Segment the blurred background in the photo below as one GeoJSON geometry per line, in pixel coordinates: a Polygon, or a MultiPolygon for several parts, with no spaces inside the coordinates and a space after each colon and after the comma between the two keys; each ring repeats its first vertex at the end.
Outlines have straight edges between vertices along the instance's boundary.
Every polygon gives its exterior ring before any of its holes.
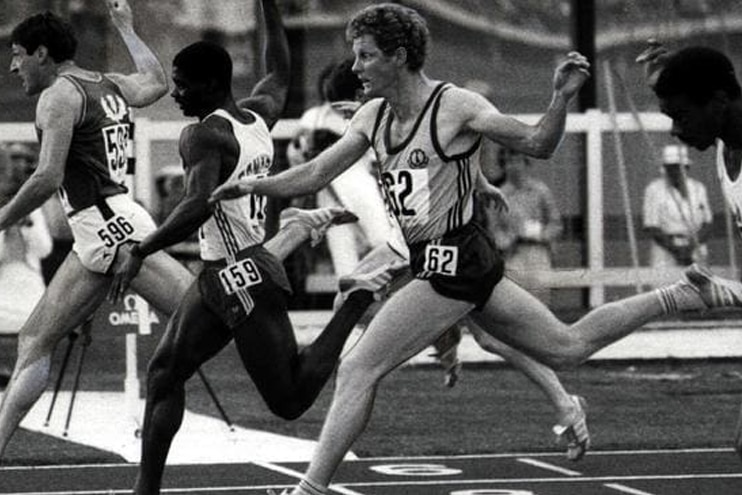
{"type": "MultiPolygon", "coordinates": [[[[427,75],[459,84],[485,84],[495,105],[504,112],[535,117],[550,103],[552,71],[561,56],[575,47],[590,57],[594,75],[571,110],[576,114],[597,108],[605,114],[657,113],[656,102],[642,81],[642,70],[633,62],[649,37],[656,37],[672,48],[692,44],[711,45],[729,54],[738,69],[742,52],[742,2],[731,0],[408,0],[401,2],[419,10],[427,20],[433,37],[426,68],[427,75]]],[[[160,57],[169,72],[172,56],[185,45],[203,37],[224,44],[235,60],[235,95],[244,97],[256,82],[260,49],[254,21],[255,0],[130,0],[139,32],[160,57]]],[[[660,172],[659,150],[673,140],[667,131],[644,134],[633,129],[617,138],[603,132],[600,236],[606,247],[600,255],[606,268],[633,265],[629,229],[634,226],[640,264],[645,265],[649,237],[640,231],[643,188],[660,172]],[[624,182],[621,176],[621,166],[629,170],[624,182]]],[[[291,44],[294,75],[282,131],[276,133],[279,168],[286,166],[285,147],[291,135],[291,123],[319,100],[316,81],[324,66],[351,54],[344,37],[344,27],[351,14],[371,2],[355,0],[279,0],[291,44]]],[[[535,161],[534,174],[552,188],[565,226],[553,249],[555,268],[586,267],[590,261],[588,230],[594,210],[588,208],[589,179],[584,132],[569,133],[555,156],[547,162],[535,161]]],[[[11,27],[28,15],[48,8],[71,20],[80,40],[77,60],[81,66],[117,71],[134,69],[106,14],[104,2],[97,0],[2,0],[0,10],[0,41],[6,46],[11,27]]],[[[731,235],[715,176],[714,154],[691,151],[691,175],[706,185],[714,217],[709,246],[711,265],[735,265],[736,235],[731,235]]],[[[149,140],[149,163],[136,165],[148,175],[137,181],[136,196],[155,212],[161,210],[170,199],[162,185],[177,167],[176,133],[149,140]]],[[[6,70],[0,78],[0,122],[28,124],[33,121],[34,105],[6,70]]],[[[332,286],[306,291],[306,276],[327,271],[326,252],[312,256],[311,266],[296,275],[297,307],[325,307],[332,286]]],[[[168,96],[151,107],[136,111],[135,118],[159,122],[182,123],[182,117],[168,96]]],[[[556,311],[581,312],[591,304],[583,289],[563,290],[551,302],[556,311]]],[[[0,51],[0,64],[9,67],[8,49],[0,51]]],[[[606,298],[623,296],[625,289],[615,289],[606,298]]]]}

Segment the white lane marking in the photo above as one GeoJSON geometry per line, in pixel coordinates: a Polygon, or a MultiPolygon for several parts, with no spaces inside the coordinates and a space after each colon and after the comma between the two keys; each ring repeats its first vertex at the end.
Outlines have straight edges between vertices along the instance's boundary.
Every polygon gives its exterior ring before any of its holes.
{"type": "Polygon", "coordinates": [[[568,476],[582,476],[582,473],[564,468],[553,464],[533,459],[527,458],[518,458],[517,461],[522,463],[527,464],[547,470],[559,473],[568,476]]]}
{"type": "MultiPolygon", "coordinates": [[[[301,480],[305,473],[298,471],[278,465],[266,462],[261,462],[257,461],[251,463],[265,469],[294,477],[301,480]]],[[[330,487],[335,492],[345,495],[363,495],[362,493],[352,490],[351,490],[339,485],[332,484],[330,487]]]]}
{"type": "Polygon", "coordinates": [[[624,485],[612,483],[604,484],[605,487],[613,489],[623,493],[626,493],[632,495],[654,495],[654,494],[636,489],[631,488],[624,485]]]}

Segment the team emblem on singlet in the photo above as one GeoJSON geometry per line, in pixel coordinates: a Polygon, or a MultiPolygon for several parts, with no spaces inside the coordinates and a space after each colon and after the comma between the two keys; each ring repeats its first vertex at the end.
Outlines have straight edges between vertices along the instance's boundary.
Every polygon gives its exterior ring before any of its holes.
{"type": "Polygon", "coordinates": [[[108,126],[104,126],[101,130],[103,136],[108,168],[111,179],[119,183],[123,183],[126,174],[131,145],[130,124],[128,121],[129,109],[123,98],[117,95],[106,95],[99,100],[107,117],[117,123],[108,126]]]}
{"type": "Polygon", "coordinates": [[[425,152],[421,148],[416,148],[411,151],[408,157],[408,165],[413,169],[417,169],[425,167],[430,162],[429,158],[425,152]]]}

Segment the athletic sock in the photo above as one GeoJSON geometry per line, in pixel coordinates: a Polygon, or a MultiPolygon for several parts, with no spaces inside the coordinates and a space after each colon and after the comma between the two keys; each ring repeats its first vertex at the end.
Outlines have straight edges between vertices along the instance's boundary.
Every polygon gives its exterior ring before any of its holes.
{"type": "Polygon", "coordinates": [[[684,311],[700,310],[704,310],[708,308],[707,304],[703,300],[695,287],[687,282],[682,280],[667,286],[655,290],[656,295],[657,294],[665,314],[673,314],[684,311]]]}
{"type": "Polygon", "coordinates": [[[327,487],[325,487],[318,483],[309,480],[305,478],[301,480],[298,486],[298,491],[294,491],[294,495],[328,495],[329,491],[327,487]]]}

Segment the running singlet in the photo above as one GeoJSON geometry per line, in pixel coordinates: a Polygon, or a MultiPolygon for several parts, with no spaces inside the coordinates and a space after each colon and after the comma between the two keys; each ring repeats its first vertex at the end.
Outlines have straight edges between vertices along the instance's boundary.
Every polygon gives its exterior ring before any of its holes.
{"type": "MultiPolygon", "coordinates": [[[[265,235],[266,196],[249,194],[241,198],[219,201],[216,205],[213,215],[202,225],[199,231],[201,258],[206,261],[211,261],[225,258],[233,260],[237,253],[250,246],[262,243],[265,235]]],[[[248,177],[258,177],[267,175],[272,163],[274,149],[270,131],[261,117],[251,111],[255,121],[249,124],[241,123],[224,110],[218,109],[207,117],[217,116],[228,120],[232,125],[234,135],[240,147],[238,162],[228,181],[236,180],[248,177]]]]}
{"type": "Polygon", "coordinates": [[[721,140],[717,140],[717,155],[716,159],[717,169],[717,173],[725,200],[733,216],[734,220],[739,232],[742,233],[742,173],[733,181],[730,179],[726,169],[724,153],[725,146],[721,140]]]}
{"type": "Polygon", "coordinates": [[[435,239],[468,223],[473,215],[473,194],[479,158],[480,140],[466,152],[448,157],[438,141],[436,121],[441,96],[451,85],[442,83],[436,87],[419,116],[409,136],[394,147],[391,142],[390,131],[393,116],[387,103],[383,102],[380,106],[371,139],[378,160],[380,179],[390,209],[399,222],[408,244],[435,239]]]}
{"type": "MultiPolygon", "coordinates": [[[[104,198],[127,192],[124,181],[131,149],[131,119],[129,107],[116,84],[102,74],[98,74],[94,81],[67,74],[61,76],[72,83],[83,97],[83,109],[81,121],[76,124],[73,134],[65,167],[65,172],[60,194],[67,216],[93,205],[100,205],[104,198]]],[[[39,130],[39,140],[44,139],[39,130]]]]}

